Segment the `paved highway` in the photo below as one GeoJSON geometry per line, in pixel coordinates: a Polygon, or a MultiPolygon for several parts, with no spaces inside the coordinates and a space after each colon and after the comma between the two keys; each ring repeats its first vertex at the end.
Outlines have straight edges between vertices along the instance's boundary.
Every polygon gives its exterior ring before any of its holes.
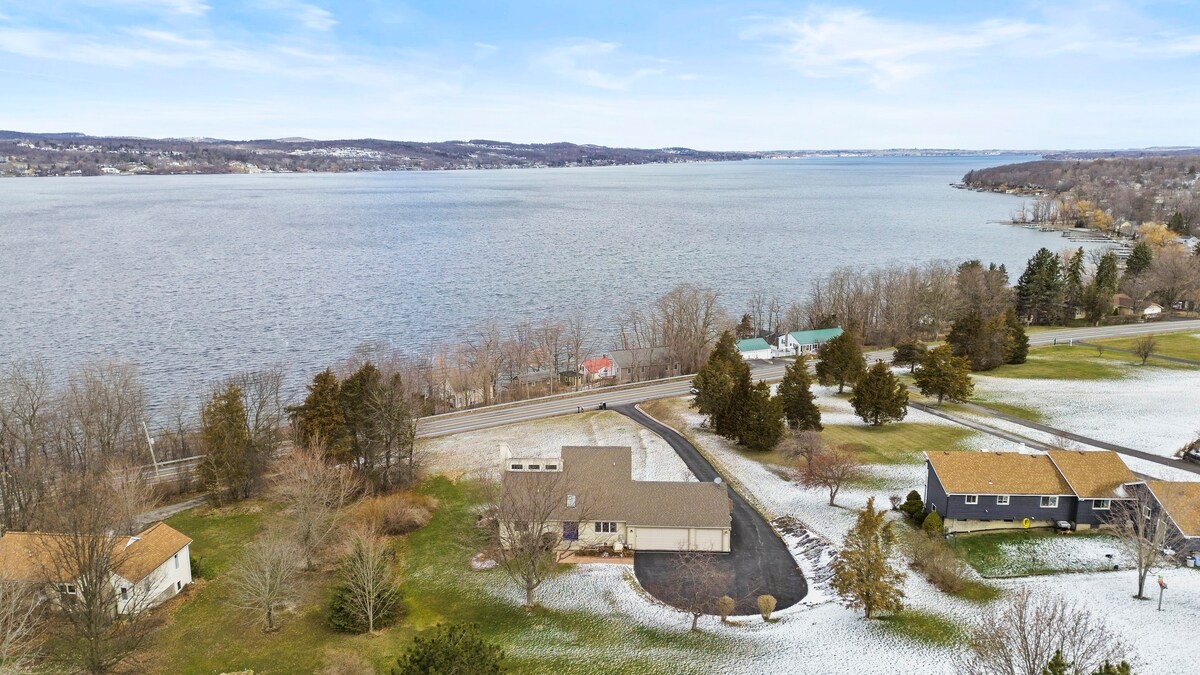
{"type": "MultiPolygon", "coordinates": [[[[687,395],[691,388],[691,376],[681,377],[540,398],[421,418],[418,423],[418,437],[431,437],[489,428],[520,422],[573,413],[598,407],[602,403],[612,406],[636,403],[647,400],[687,395]]],[[[1030,346],[1036,346],[1082,340],[1135,336],[1153,333],[1200,331],[1200,319],[1117,326],[1059,329],[1029,334],[1030,346]]],[[[773,360],[751,362],[754,379],[770,381],[781,379],[789,361],[773,360]]],[[[866,353],[868,361],[890,360],[892,349],[866,353]]]]}

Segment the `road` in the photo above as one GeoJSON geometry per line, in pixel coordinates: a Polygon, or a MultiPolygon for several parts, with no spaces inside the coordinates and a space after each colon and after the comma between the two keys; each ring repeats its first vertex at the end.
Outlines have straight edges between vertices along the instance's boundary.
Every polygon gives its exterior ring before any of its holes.
{"type": "MultiPolygon", "coordinates": [[[[681,377],[540,398],[421,418],[418,423],[418,437],[440,436],[574,413],[581,409],[593,409],[604,403],[614,406],[636,403],[647,400],[688,395],[691,388],[691,376],[681,377]]],[[[1153,333],[1200,331],[1200,320],[1166,322],[1103,327],[1062,329],[1029,333],[1030,346],[1039,346],[1073,341],[1135,336],[1153,333]]],[[[772,381],[781,379],[789,361],[773,360],[750,362],[754,379],[772,381]]],[[[891,360],[891,349],[866,353],[868,362],[891,360]]]]}
{"type": "MultiPolygon", "coordinates": [[[[735,614],[757,614],[756,597],[761,594],[772,594],[777,600],[777,609],[783,609],[799,602],[807,593],[807,584],[792,555],[767,521],[726,482],[732,503],[731,552],[727,555],[713,555],[714,563],[732,576],[733,584],[728,593],[737,602],[735,614]]],[[[688,440],[674,430],[656,421],[632,405],[621,405],[613,409],[663,438],[675,451],[699,480],[711,482],[720,475],[688,440]]],[[[672,604],[671,589],[671,572],[676,560],[676,554],[664,552],[636,552],[633,571],[642,587],[662,601],[672,604]]]]}

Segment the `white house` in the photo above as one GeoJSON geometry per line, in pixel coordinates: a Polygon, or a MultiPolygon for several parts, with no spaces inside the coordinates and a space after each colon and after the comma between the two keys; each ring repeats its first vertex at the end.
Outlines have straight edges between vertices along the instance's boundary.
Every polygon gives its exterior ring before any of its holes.
{"type": "Polygon", "coordinates": [[[761,338],[752,338],[748,339],[738,340],[736,344],[737,349],[744,360],[767,359],[771,359],[773,355],[772,349],[765,339],[761,338]]]}
{"type": "MultiPolygon", "coordinates": [[[[190,559],[191,539],[160,521],[134,536],[110,536],[112,569],[111,580],[119,612],[123,613],[155,606],[178,593],[192,582],[190,559]]],[[[0,579],[38,584],[53,584],[62,595],[77,594],[77,575],[63,569],[67,564],[71,535],[34,532],[6,532],[0,539],[0,579]]]]}
{"type": "Polygon", "coordinates": [[[843,333],[843,329],[839,327],[832,328],[791,332],[779,337],[777,343],[778,350],[787,355],[814,354],[820,345],[839,336],[843,333]]]}
{"type": "Polygon", "coordinates": [[[1160,318],[1164,310],[1163,306],[1152,302],[1143,307],[1140,313],[1143,318],[1150,320],[1160,318]]]}
{"type": "MultiPolygon", "coordinates": [[[[559,458],[513,458],[503,448],[503,491],[517,503],[541,503],[534,493],[553,493],[552,498],[559,501],[550,518],[551,524],[542,532],[556,535],[560,550],[606,546],[643,551],[697,551],[730,552],[731,503],[725,484],[704,482],[639,481],[632,480],[631,447],[563,447],[559,458]]],[[[502,518],[502,522],[521,522],[522,516],[515,513],[502,518]]]]}

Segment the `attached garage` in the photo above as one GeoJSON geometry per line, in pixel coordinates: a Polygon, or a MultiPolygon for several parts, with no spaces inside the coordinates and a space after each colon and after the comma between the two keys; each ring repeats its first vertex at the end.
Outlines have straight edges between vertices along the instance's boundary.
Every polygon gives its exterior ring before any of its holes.
{"type": "Polygon", "coordinates": [[[692,550],[701,551],[715,551],[724,552],[729,550],[727,530],[716,529],[697,528],[693,530],[693,541],[692,550]]]}
{"type": "Polygon", "coordinates": [[[723,528],[677,528],[655,527],[629,527],[628,532],[628,543],[631,548],[638,551],[682,551],[686,550],[699,551],[729,552],[728,530],[723,528]]]}

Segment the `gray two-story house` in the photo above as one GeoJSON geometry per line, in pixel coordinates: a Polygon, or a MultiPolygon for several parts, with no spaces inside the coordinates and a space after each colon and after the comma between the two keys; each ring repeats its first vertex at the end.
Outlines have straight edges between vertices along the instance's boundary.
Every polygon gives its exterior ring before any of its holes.
{"type": "Polygon", "coordinates": [[[1015,528],[1052,527],[1061,522],[1070,523],[1074,529],[1087,529],[1104,524],[1114,501],[1128,498],[1124,485],[1137,480],[1118,455],[1110,451],[1051,451],[1047,453],[1012,453],[946,451],[927,454],[926,510],[939,512],[949,533],[1015,528]]]}

